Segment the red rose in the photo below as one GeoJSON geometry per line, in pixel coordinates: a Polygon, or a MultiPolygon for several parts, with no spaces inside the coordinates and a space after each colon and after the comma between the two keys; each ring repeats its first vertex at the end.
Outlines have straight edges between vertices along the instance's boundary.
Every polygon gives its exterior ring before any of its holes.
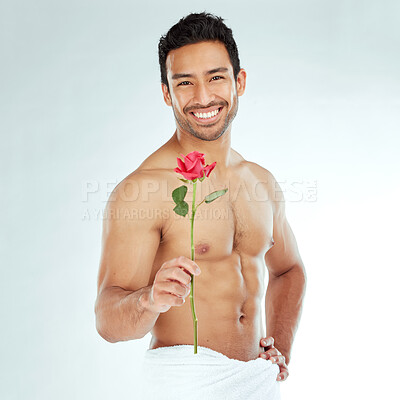
{"type": "Polygon", "coordinates": [[[185,179],[194,181],[193,180],[209,176],[214,167],[215,169],[216,161],[209,165],[205,165],[204,154],[194,151],[184,156],[182,154],[184,161],[177,157],[178,166],[173,170],[176,172],[182,174],[185,179]]]}

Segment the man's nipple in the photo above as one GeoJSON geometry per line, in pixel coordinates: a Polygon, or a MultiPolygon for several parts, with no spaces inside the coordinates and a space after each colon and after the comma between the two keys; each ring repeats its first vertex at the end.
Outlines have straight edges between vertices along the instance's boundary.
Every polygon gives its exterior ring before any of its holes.
{"type": "Polygon", "coordinates": [[[195,253],[199,255],[201,255],[207,253],[209,251],[210,247],[208,244],[199,244],[195,246],[195,253]]]}

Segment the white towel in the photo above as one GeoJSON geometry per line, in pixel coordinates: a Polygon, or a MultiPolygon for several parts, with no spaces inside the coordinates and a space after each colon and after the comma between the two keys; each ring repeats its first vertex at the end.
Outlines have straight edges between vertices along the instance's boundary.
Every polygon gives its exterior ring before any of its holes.
{"type": "Polygon", "coordinates": [[[248,361],[242,361],[230,358],[218,352],[206,347],[198,346],[198,353],[194,354],[193,345],[177,345],[154,349],[146,351],[143,362],[140,383],[143,392],[141,398],[151,400],[222,400],[226,399],[233,400],[280,400],[280,382],[276,380],[280,367],[269,360],[259,358],[248,361]]]}

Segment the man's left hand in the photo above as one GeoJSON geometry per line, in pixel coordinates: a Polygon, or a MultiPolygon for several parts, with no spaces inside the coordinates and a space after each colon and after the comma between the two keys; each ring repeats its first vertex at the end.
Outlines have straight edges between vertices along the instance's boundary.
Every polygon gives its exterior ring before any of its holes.
{"type": "Polygon", "coordinates": [[[261,338],[260,343],[261,347],[265,347],[265,352],[260,353],[259,357],[270,360],[274,363],[278,364],[279,368],[280,368],[280,372],[277,377],[277,381],[282,381],[286,380],[289,374],[288,370],[288,366],[286,365],[285,358],[278,349],[274,347],[274,338],[270,336],[266,338],[261,338]]]}

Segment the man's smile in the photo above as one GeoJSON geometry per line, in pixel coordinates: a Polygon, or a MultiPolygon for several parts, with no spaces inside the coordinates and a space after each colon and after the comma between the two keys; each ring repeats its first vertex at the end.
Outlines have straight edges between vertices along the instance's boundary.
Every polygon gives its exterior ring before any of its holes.
{"type": "Polygon", "coordinates": [[[208,109],[204,109],[190,112],[190,113],[195,120],[203,124],[207,124],[215,122],[219,117],[221,111],[223,107],[219,107],[217,108],[213,107],[208,109]]]}

